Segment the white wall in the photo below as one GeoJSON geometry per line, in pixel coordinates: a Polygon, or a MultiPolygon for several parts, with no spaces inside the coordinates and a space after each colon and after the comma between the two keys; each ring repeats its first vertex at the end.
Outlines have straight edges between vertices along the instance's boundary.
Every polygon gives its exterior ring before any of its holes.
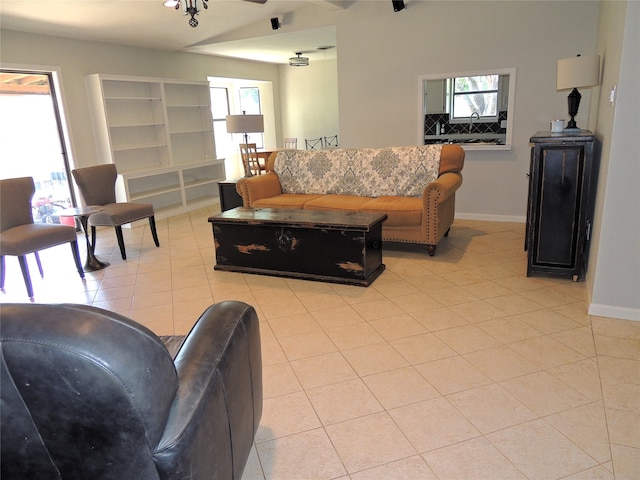
{"type": "MultiPolygon", "coordinates": [[[[406,145],[419,143],[416,118],[421,102],[417,79],[420,75],[498,68],[517,67],[517,79],[514,105],[510,110],[514,115],[513,148],[509,151],[468,151],[463,172],[464,182],[456,197],[456,213],[458,217],[524,221],[526,209],[530,146],[529,138],[539,130],[548,130],[551,118],[567,118],[567,91],[556,92],[556,63],[558,59],[595,52],[599,3],[591,1],[517,1],[437,1],[407,0],[405,10],[394,14],[389,1],[348,2],[345,10],[308,8],[296,11],[289,23],[297,29],[336,25],[340,145],[346,147],[406,145]]],[[[291,83],[282,78],[283,123],[310,131],[320,119],[303,117],[314,110],[309,104],[319,91],[297,84],[297,90],[290,90],[291,83]]],[[[584,89],[577,125],[588,128],[591,91],[584,89]]],[[[316,84],[323,81],[315,77],[316,84]]]]}
{"type": "Polygon", "coordinates": [[[282,133],[283,137],[297,137],[299,149],[305,149],[304,138],[315,138],[339,134],[338,93],[338,85],[337,64],[336,60],[323,60],[321,61],[311,61],[308,67],[294,67],[283,65],[279,66],[281,95],[282,133]]]}
{"type": "MultiPolygon", "coordinates": [[[[594,53],[598,10],[597,2],[504,2],[408,1],[406,10],[394,14],[388,2],[355,2],[339,20],[337,27],[340,112],[340,127],[343,145],[356,146],[404,145],[417,143],[416,112],[420,102],[417,79],[419,75],[496,68],[517,67],[517,79],[514,105],[509,107],[514,116],[513,147],[511,151],[467,151],[463,185],[456,195],[456,216],[492,218],[524,221],[527,197],[527,174],[529,170],[529,137],[540,130],[548,130],[551,118],[567,118],[567,92],[556,92],[556,60],[574,55],[594,53]]],[[[577,123],[586,128],[589,109],[589,91],[585,90],[577,123]]]]}
{"type": "Polygon", "coordinates": [[[598,198],[591,251],[591,264],[587,279],[591,287],[591,304],[588,312],[594,315],[640,320],[640,190],[637,185],[640,180],[640,138],[638,134],[640,122],[640,64],[638,53],[640,42],[640,2],[603,2],[600,18],[598,45],[598,53],[602,56],[604,68],[597,119],[596,134],[602,145],[598,198]],[[609,104],[609,91],[617,85],[615,106],[609,104]]]}
{"type": "Polygon", "coordinates": [[[30,65],[43,65],[59,67],[67,120],[71,133],[71,158],[72,166],[82,167],[98,163],[85,85],[85,76],[92,73],[114,74],[205,81],[211,76],[257,79],[273,82],[274,104],[279,105],[280,101],[279,90],[278,67],[274,65],[193,54],[164,52],[38,35],[2,30],[0,34],[0,58],[3,66],[30,65]]]}

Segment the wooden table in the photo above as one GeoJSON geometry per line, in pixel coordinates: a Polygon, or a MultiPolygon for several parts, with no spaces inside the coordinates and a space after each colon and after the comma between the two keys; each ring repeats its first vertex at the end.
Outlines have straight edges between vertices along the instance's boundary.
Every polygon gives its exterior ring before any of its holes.
{"type": "Polygon", "coordinates": [[[258,150],[257,152],[258,162],[260,165],[261,171],[268,171],[266,167],[267,167],[267,165],[268,159],[270,155],[279,150],[258,150]],[[264,162],[262,164],[260,161],[261,158],[264,162]]]}
{"type": "Polygon", "coordinates": [[[73,217],[77,218],[80,222],[83,228],[85,234],[87,254],[84,266],[84,271],[95,271],[103,269],[109,266],[110,263],[99,260],[94,253],[94,247],[89,240],[88,227],[88,219],[91,214],[104,210],[101,206],[85,206],[87,207],[69,208],[60,212],[60,216],[73,217]]]}
{"type": "Polygon", "coordinates": [[[382,259],[382,222],[387,218],[387,214],[374,214],[355,212],[273,209],[247,209],[240,207],[210,217],[216,250],[216,270],[253,273],[364,286],[369,286],[385,269],[382,259]]]}

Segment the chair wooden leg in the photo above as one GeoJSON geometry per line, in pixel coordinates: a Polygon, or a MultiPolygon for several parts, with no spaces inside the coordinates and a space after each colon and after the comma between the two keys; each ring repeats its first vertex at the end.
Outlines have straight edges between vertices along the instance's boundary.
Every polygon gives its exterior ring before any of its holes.
{"type": "Polygon", "coordinates": [[[80,258],[80,254],[78,246],[77,241],[73,241],[71,242],[70,242],[72,253],[77,269],[78,272],[81,278],[85,278],[84,270],[82,266],[80,258]]]}
{"type": "Polygon", "coordinates": [[[36,250],[34,253],[39,272],[41,277],[44,277],[42,265],[40,259],[39,254],[36,250]]]}
{"type": "Polygon", "coordinates": [[[4,291],[5,277],[5,258],[4,256],[0,256],[0,289],[4,291]]]}
{"type": "Polygon", "coordinates": [[[30,300],[33,300],[34,297],[32,284],[30,278],[29,270],[28,268],[26,256],[22,255],[23,256],[18,256],[19,263],[21,268],[24,280],[30,300]]]}
{"type": "Polygon", "coordinates": [[[150,228],[155,245],[158,247],[160,246],[157,234],[156,226],[155,222],[155,218],[153,215],[149,217],[149,222],[150,228]]]}
{"type": "Polygon", "coordinates": [[[125,248],[123,235],[122,228],[121,226],[116,226],[115,229],[119,247],[120,248],[121,256],[123,260],[126,260],[126,252],[125,248]]]}

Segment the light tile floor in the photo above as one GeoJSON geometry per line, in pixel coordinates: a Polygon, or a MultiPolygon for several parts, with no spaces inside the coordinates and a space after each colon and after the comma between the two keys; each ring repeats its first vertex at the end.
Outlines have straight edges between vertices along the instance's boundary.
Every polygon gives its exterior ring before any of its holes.
{"type": "MultiPolygon", "coordinates": [[[[211,303],[229,299],[244,301],[256,307],[261,321],[264,386],[264,412],[243,480],[339,479],[343,480],[408,479],[605,479],[640,479],[640,323],[588,316],[585,284],[563,278],[525,277],[524,225],[456,220],[449,237],[441,242],[435,257],[429,257],[421,246],[394,246],[384,250],[385,271],[369,288],[214,271],[214,249],[208,217],[216,211],[204,209],[158,222],[161,247],[155,249],[145,222],[125,232],[129,260],[121,261],[112,229],[99,230],[97,255],[112,266],[79,280],[66,245],[41,252],[46,277],[40,280],[34,261],[32,267],[36,302],[71,302],[91,304],[130,316],[160,334],[185,334],[200,314],[211,303]]],[[[27,301],[16,258],[8,257],[6,290],[0,296],[3,302],[27,301]]]]}

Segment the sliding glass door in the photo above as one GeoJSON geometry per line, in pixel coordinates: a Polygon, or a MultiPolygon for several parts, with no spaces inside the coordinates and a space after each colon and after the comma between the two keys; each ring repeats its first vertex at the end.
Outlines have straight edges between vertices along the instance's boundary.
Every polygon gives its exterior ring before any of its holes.
{"type": "Polygon", "coordinates": [[[0,178],[11,178],[29,176],[34,178],[36,190],[32,203],[34,221],[38,223],[63,223],[74,225],[73,217],[61,217],[58,212],[73,205],[72,187],[69,181],[69,165],[52,73],[1,69],[0,74],[0,178]]]}

